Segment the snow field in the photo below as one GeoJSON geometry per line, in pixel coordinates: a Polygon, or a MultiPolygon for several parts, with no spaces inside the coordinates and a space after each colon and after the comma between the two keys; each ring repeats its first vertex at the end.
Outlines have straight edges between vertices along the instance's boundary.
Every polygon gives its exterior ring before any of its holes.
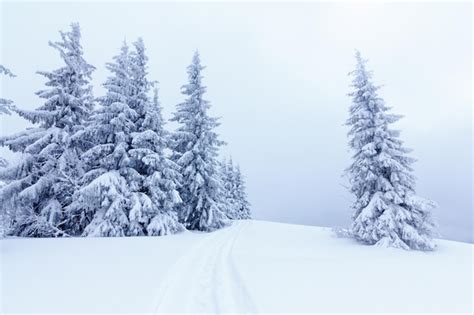
{"type": "Polygon", "coordinates": [[[6,239],[1,241],[1,313],[27,312],[42,313],[194,313],[299,313],[400,312],[421,313],[425,312],[472,313],[473,244],[437,240],[438,248],[435,252],[421,252],[361,245],[349,239],[336,238],[329,229],[252,220],[245,220],[211,233],[198,233],[188,232],[160,237],[30,239],[6,239]]]}

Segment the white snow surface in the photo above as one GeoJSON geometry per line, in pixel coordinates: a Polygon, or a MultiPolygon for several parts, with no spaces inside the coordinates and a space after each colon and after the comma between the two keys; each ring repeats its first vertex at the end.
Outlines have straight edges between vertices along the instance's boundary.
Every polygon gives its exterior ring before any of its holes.
{"type": "Polygon", "coordinates": [[[438,250],[431,253],[361,245],[349,239],[338,238],[327,228],[312,227],[251,220],[245,220],[211,233],[184,232],[179,234],[159,237],[22,239],[1,239],[1,288],[0,313],[32,312],[37,313],[164,313],[187,312],[197,313],[354,312],[420,312],[473,313],[473,244],[438,240],[438,250]]]}

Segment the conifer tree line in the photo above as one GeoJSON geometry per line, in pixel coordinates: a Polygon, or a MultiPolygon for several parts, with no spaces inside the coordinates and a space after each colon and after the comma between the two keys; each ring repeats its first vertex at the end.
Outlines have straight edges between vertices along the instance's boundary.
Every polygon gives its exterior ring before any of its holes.
{"type": "MultiPolygon", "coordinates": [[[[95,98],[92,93],[91,75],[96,68],[84,61],[79,24],[72,24],[70,32],[61,32],[61,41],[49,43],[58,52],[65,66],[50,72],[37,72],[47,79],[46,88],[36,93],[45,103],[34,111],[25,111],[14,106],[12,101],[0,98],[0,114],[9,114],[13,111],[37,126],[14,135],[0,138],[0,145],[22,154],[21,162],[8,167],[6,159],[0,159],[0,212],[3,223],[0,233],[29,237],[166,235],[179,232],[185,229],[211,231],[224,227],[231,220],[247,219],[251,217],[250,205],[247,200],[244,180],[239,167],[231,159],[218,161],[219,147],[224,144],[215,131],[220,122],[207,114],[211,104],[205,99],[206,88],[202,83],[203,68],[197,51],[187,69],[188,82],[182,86],[183,102],[177,105],[171,119],[180,126],[173,132],[166,130],[156,83],[148,78],[148,60],[143,40],[139,38],[130,46],[124,42],[119,52],[106,66],[111,75],[104,81],[105,95],[95,98]]],[[[353,153],[351,165],[345,170],[354,198],[352,224],[343,233],[365,244],[397,247],[405,249],[432,250],[436,247],[433,241],[435,226],[431,213],[436,204],[416,194],[412,165],[415,161],[400,139],[400,132],[391,126],[402,117],[390,113],[391,109],[378,94],[379,87],[373,83],[372,75],[360,53],[356,52],[356,68],[352,73],[352,99],[346,124],[349,128],[349,146],[353,153]]],[[[10,70],[0,65],[0,74],[15,77],[10,70]]]]}
{"type": "MultiPolygon", "coordinates": [[[[22,154],[19,162],[9,166],[4,159],[0,159],[0,210],[2,223],[0,233],[28,237],[165,235],[179,232],[185,229],[212,231],[228,225],[231,220],[251,218],[251,213],[245,190],[245,185],[239,167],[218,160],[219,147],[224,144],[214,130],[219,124],[217,119],[209,116],[210,103],[205,99],[206,88],[202,84],[202,65],[197,51],[187,69],[188,81],[181,89],[185,100],[177,106],[172,118],[179,126],[175,132],[166,130],[156,83],[148,77],[148,58],[143,40],[139,38],[130,46],[124,41],[119,52],[106,66],[111,75],[104,81],[105,95],[94,98],[91,81],[94,67],[84,59],[79,24],[72,24],[70,31],[60,32],[60,41],[48,43],[59,53],[64,66],[49,72],[37,72],[47,79],[46,88],[35,93],[45,102],[34,111],[19,109],[10,100],[0,99],[0,114],[9,114],[13,111],[36,126],[14,135],[0,137],[0,145],[22,154]]],[[[14,76],[7,68],[0,66],[0,74],[14,76]]]]}

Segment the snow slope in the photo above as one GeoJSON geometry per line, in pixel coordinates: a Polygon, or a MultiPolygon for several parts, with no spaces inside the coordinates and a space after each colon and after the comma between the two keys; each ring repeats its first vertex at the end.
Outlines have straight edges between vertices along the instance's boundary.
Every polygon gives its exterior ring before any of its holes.
{"type": "Polygon", "coordinates": [[[131,313],[204,312],[208,313],[301,312],[472,312],[473,245],[439,240],[439,250],[429,253],[363,246],[347,239],[335,238],[329,229],[258,221],[240,221],[227,228],[211,233],[186,233],[162,237],[116,238],[26,239],[9,239],[1,241],[1,313],[25,312],[46,313],[98,313],[102,312],[131,313]]]}

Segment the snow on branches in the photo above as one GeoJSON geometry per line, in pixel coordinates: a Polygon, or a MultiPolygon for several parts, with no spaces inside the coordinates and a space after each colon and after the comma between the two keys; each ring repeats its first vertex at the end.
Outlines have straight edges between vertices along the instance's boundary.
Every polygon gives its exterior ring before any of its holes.
{"type": "Polygon", "coordinates": [[[354,211],[351,232],[354,238],[365,243],[409,249],[430,250],[435,248],[432,238],[434,225],[431,218],[431,209],[435,206],[434,202],[418,197],[415,192],[415,178],[412,173],[411,165],[415,160],[407,154],[411,151],[404,147],[402,142],[399,138],[400,131],[391,128],[391,125],[402,117],[389,113],[390,109],[377,94],[379,88],[372,83],[372,73],[366,69],[366,61],[356,52],[357,67],[351,74],[353,77],[352,86],[354,90],[350,94],[352,101],[349,111],[349,117],[346,123],[350,128],[348,135],[350,148],[354,151],[352,163],[346,171],[350,182],[350,191],[356,197],[353,207],[354,211]]]}

